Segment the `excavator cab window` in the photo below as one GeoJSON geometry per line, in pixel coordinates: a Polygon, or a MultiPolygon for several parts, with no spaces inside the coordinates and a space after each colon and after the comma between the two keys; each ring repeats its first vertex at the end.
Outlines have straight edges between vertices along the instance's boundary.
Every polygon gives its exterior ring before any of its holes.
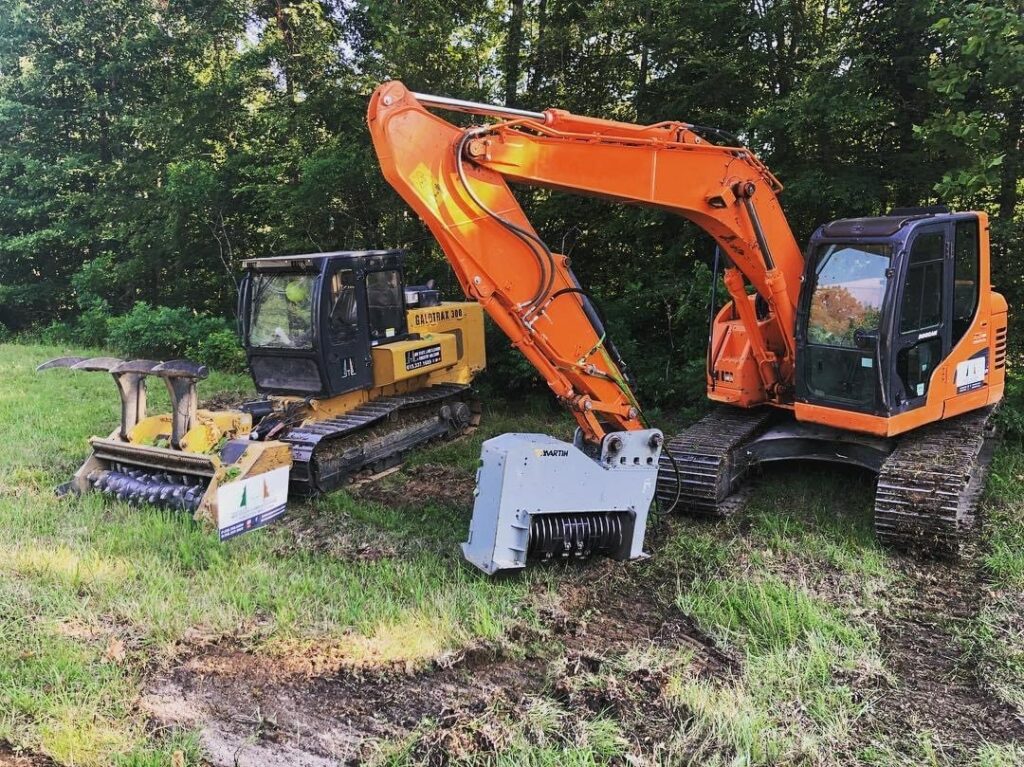
{"type": "Polygon", "coordinates": [[[857,347],[855,336],[859,333],[874,333],[878,331],[887,282],[886,273],[890,263],[889,246],[829,244],[818,249],[815,288],[812,296],[808,329],[809,339],[812,343],[851,348],[857,347]]]}
{"type": "Polygon", "coordinates": [[[824,243],[813,252],[812,293],[809,301],[804,362],[805,380],[808,392],[815,399],[839,403],[859,409],[872,410],[876,408],[880,389],[878,369],[878,339],[891,262],[891,247],[882,244],[824,243]]]}
{"type": "Polygon", "coordinates": [[[978,306],[979,296],[979,274],[980,266],[978,219],[958,220],[955,225],[954,242],[954,267],[952,335],[952,345],[956,345],[970,327],[978,306]]]}
{"type": "Polygon", "coordinates": [[[945,224],[918,226],[912,237],[907,253],[902,295],[898,316],[898,334],[895,346],[895,405],[902,407],[912,407],[924,402],[932,375],[945,355],[946,332],[943,321],[947,228],[945,224]]]}

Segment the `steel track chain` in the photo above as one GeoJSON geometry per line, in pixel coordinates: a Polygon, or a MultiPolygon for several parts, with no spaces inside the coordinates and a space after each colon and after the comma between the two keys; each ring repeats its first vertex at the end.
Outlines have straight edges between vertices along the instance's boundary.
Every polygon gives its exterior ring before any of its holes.
{"type": "Polygon", "coordinates": [[[725,516],[733,511],[729,498],[747,467],[742,452],[742,446],[776,414],[768,408],[750,410],[728,407],[719,407],[669,441],[660,459],[657,492],[657,497],[666,509],[675,501],[677,490],[676,466],[678,468],[679,503],[675,510],[706,516],[725,516]],[[675,459],[674,466],[667,453],[675,459]]]}
{"type": "MultiPolygon", "coordinates": [[[[408,394],[383,397],[368,402],[339,417],[314,422],[291,429],[280,439],[291,446],[293,465],[291,475],[291,491],[303,495],[327,492],[345,484],[349,478],[372,465],[384,463],[396,453],[403,453],[440,435],[437,428],[425,428],[409,435],[410,443],[397,445],[395,451],[377,450],[369,455],[358,449],[354,450],[348,465],[342,465],[323,477],[317,469],[317,452],[341,439],[353,436],[376,425],[397,414],[420,407],[439,404],[446,400],[461,400],[472,391],[470,386],[456,384],[442,384],[408,394]]],[[[471,408],[468,430],[476,429],[480,419],[479,408],[474,401],[465,403],[471,408]]]]}
{"type": "Polygon", "coordinates": [[[993,417],[994,407],[989,407],[923,427],[901,438],[897,447],[882,466],[876,491],[874,525],[879,540],[898,547],[928,550],[936,553],[958,555],[966,552],[974,542],[978,507],[995,444],[993,417]]]}

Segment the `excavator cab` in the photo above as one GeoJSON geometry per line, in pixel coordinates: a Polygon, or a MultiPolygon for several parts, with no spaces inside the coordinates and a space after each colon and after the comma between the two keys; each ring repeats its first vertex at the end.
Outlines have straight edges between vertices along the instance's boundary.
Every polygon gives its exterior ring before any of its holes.
{"type": "Polygon", "coordinates": [[[992,296],[987,258],[982,258],[987,230],[977,213],[952,213],[943,208],[898,210],[889,216],[838,220],[820,227],[812,237],[807,253],[796,332],[798,369],[796,380],[797,402],[859,412],[888,419],[924,407],[930,400],[941,407],[944,400],[983,388],[994,361],[990,359],[989,331],[991,308],[979,312],[983,298],[992,296]],[[949,371],[936,372],[955,350],[957,358],[949,371]]]}
{"type": "MultiPolygon", "coordinates": [[[[255,386],[261,394],[312,397],[329,397],[373,387],[372,349],[382,343],[398,342],[408,337],[402,251],[381,251],[337,252],[254,259],[243,262],[247,272],[242,284],[239,315],[242,319],[244,344],[255,386]]],[[[411,291],[417,300],[430,291],[411,291]]]]}

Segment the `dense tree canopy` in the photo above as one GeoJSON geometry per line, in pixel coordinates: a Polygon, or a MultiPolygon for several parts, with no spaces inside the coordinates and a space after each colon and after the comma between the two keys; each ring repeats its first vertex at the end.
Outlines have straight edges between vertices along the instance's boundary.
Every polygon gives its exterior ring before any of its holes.
{"type": "MultiPolygon", "coordinates": [[[[550,106],[640,122],[679,119],[732,131],[757,151],[787,187],[782,199],[798,238],[804,241],[818,224],[838,216],[880,213],[893,206],[937,202],[987,210],[995,217],[997,279],[1014,304],[1024,295],[1020,248],[1024,54],[1024,4],[1017,0],[512,0],[486,3],[444,0],[11,0],[0,18],[0,324],[15,331],[57,323],[93,329],[88,320],[127,313],[138,301],[230,317],[242,258],[340,248],[399,246],[412,250],[416,269],[453,287],[436,245],[379,175],[364,124],[366,98],[378,82],[398,77],[417,90],[538,108],[550,106]]],[[[680,376],[680,365],[702,365],[711,242],[693,226],[664,214],[558,194],[523,190],[522,197],[541,232],[558,247],[567,237],[580,278],[605,304],[615,338],[655,398],[669,399],[699,390],[699,375],[680,376]]]]}

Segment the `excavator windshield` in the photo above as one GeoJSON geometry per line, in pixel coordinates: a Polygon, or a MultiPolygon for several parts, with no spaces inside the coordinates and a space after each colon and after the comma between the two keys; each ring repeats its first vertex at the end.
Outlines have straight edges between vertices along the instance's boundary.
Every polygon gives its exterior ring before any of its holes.
{"type": "Polygon", "coordinates": [[[815,282],[811,299],[807,338],[810,343],[851,348],[857,347],[855,335],[877,332],[887,283],[886,272],[890,265],[890,246],[884,245],[830,243],[820,246],[815,255],[815,282]]]}
{"type": "Polygon", "coordinates": [[[802,357],[806,390],[810,397],[822,402],[872,412],[881,406],[880,374],[878,344],[880,326],[889,278],[892,250],[890,245],[841,242],[825,242],[813,250],[810,261],[811,289],[806,325],[806,344],[802,357]]]}
{"type": "Polygon", "coordinates": [[[252,309],[249,327],[249,344],[253,347],[291,349],[311,349],[313,344],[313,301],[314,275],[303,273],[276,273],[257,274],[253,288],[252,309]]]}

